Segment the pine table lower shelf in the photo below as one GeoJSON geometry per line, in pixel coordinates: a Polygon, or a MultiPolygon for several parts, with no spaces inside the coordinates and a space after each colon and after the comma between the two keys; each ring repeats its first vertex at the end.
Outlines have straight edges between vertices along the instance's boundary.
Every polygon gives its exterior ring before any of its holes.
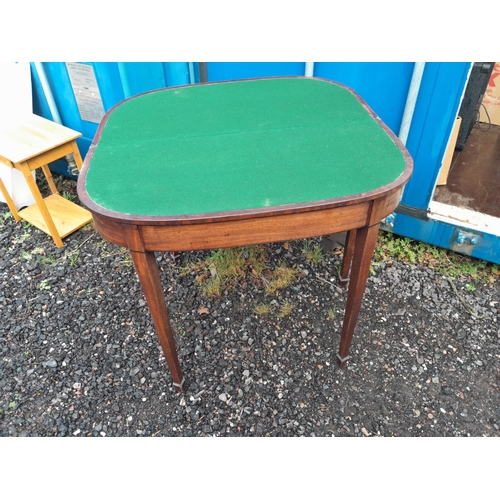
{"type": "MultiPolygon", "coordinates": [[[[92,216],[90,212],[61,196],[57,194],[53,194],[43,199],[51,216],[55,226],[61,238],[64,238],[78,229],[84,226],[92,220],[92,216]]],[[[38,205],[34,204],[24,209],[19,211],[19,216],[37,228],[50,235],[50,231],[38,205]]]]}

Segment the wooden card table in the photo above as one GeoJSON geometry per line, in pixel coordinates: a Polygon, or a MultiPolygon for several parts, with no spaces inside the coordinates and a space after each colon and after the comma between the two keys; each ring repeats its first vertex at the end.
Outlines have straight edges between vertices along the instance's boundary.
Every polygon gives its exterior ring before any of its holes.
{"type": "Polygon", "coordinates": [[[83,204],[92,212],[97,229],[106,240],[129,249],[147,300],[156,330],[176,388],[182,390],[183,377],[178,359],[154,252],[202,250],[258,244],[321,236],[343,231],[349,232],[342,272],[344,281],[350,272],[350,281],[338,356],[339,366],[345,365],[358,315],[381,220],[395,209],[412,171],[412,160],[399,140],[352,90],[330,81],[304,77],[281,77],[174,87],[142,94],[123,101],[108,112],[102,121],[85,160],[78,182],[78,194],[83,204]]]}

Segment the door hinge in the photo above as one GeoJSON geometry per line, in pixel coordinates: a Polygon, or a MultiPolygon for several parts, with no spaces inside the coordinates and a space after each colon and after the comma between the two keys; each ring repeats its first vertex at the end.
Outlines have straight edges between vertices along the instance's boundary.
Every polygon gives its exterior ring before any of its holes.
{"type": "Polygon", "coordinates": [[[409,206],[404,204],[400,204],[396,207],[395,212],[410,216],[418,219],[428,221],[429,219],[429,210],[426,210],[409,206]]]}

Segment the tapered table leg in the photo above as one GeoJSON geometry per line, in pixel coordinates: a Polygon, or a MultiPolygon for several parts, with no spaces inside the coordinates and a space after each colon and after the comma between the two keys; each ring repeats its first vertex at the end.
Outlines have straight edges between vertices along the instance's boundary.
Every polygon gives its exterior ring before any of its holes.
{"type": "Polygon", "coordinates": [[[20,163],[22,164],[17,164],[19,169],[23,174],[44,220],[47,228],[57,247],[60,248],[64,245],[46,204],[40,192],[30,169],[26,163],[20,163]]]}
{"type": "Polygon", "coordinates": [[[22,219],[21,218],[18,213],[17,209],[10,195],[1,178],[0,179],[0,192],[2,193],[5,200],[10,210],[16,221],[20,221],[22,219]]]}
{"type": "Polygon", "coordinates": [[[183,378],[176,350],[175,343],[172,333],[167,309],[154,252],[146,252],[130,251],[131,255],[150,310],[157,334],[173,380],[173,384],[178,391],[182,391],[183,378]]]}
{"type": "Polygon", "coordinates": [[[363,295],[368,277],[371,261],[378,235],[380,224],[377,224],[370,227],[361,228],[356,231],[356,235],[347,300],[343,326],[338,355],[337,353],[339,367],[343,367],[347,359],[354,331],[361,305],[363,295]]]}
{"type": "Polygon", "coordinates": [[[356,230],[351,230],[347,232],[344,248],[343,260],[342,264],[340,284],[341,287],[345,287],[349,280],[349,273],[353,256],[356,236],[356,230]]]}

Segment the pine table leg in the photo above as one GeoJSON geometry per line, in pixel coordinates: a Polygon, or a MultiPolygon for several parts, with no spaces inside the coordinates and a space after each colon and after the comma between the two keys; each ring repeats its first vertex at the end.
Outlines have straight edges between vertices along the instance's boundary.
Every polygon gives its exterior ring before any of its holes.
{"type": "Polygon", "coordinates": [[[8,206],[8,207],[16,221],[20,221],[22,219],[21,218],[18,213],[17,209],[10,195],[1,178],[0,179],[0,192],[2,193],[5,200],[8,206]]]}
{"type": "Polygon", "coordinates": [[[46,224],[47,228],[57,247],[61,248],[63,244],[62,240],[53,221],[52,217],[38,188],[38,187],[31,171],[27,164],[18,164],[18,166],[25,178],[29,188],[34,198],[42,216],[46,224]]]}
{"type": "Polygon", "coordinates": [[[58,191],[56,186],[53,180],[52,174],[48,165],[42,165],[42,169],[43,171],[50,188],[52,194],[58,194],[58,191]]]}

